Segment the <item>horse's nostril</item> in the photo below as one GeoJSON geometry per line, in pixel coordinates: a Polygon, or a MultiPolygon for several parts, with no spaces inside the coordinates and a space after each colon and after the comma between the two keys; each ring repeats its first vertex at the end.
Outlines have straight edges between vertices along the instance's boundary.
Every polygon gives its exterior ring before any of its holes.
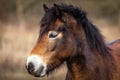
{"type": "Polygon", "coordinates": [[[29,63],[27,69],[29,73],[32,73],[34,71],[34,67],[33,63],[29,63]]]}

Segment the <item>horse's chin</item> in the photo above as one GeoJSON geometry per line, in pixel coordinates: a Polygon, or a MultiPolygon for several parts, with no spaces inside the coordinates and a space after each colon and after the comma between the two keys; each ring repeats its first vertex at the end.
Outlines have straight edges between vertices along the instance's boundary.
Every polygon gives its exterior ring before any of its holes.
{"type": "Polygon", "coordinates": [[[49,67],[48,67],[46,71],[47,71],[46,74],[46,75],[50,75],[49,74],[54,72],[55,68],[51,67],[53,68],[49,67]]]}
{"type": "Polygon", "coordinates": [[[35,77],[44,77],[48,75],[46,71],[47,70],[43,70],[41,73],[38,69],[37,71],[32,72],[34,73],[29,73],[35,77]]]}
{"type": "Polygon", "coordinates": [[[46,70],[46,75],[49,76],[49,74],[54,73],[57,69],[61,67],[62,63],[52,66],[48,66],[46,70]]]}
{"type": "Polygon", "coordinates": [[[29,73],[36,77],[43,77],[48,76],[52,73],[56,71],[56,69],[57,69],[63,64],[61,63],[59,64],[58,64],[54,65],[56,64],[52,65],[50,64],[48,65],[42,69],[41,68],[37,70],[32,73],[29,73]]]}
{"type": "Polygon", "coordinates": [[[40,73],[36,74],[31,74],[35,77],[42,77],[49,76],[50,73],[54,72],[54,68],[47,68],[45,73],[44,74],[40,73]]]}
{"type": "Polygon", "coordinates": [[[48,76],[55,71],[58,67],[57,67],[51,66],[53,67],[48,67],[40,73],[39,71],[33,72],[35,73],[29,73],[35,77],[43,77],[48,76]]]}
{"type": "Polygon", "coordinates": [[[47,74],[31,74],[35,77],[43,77],[47,76],[47,74]]]}

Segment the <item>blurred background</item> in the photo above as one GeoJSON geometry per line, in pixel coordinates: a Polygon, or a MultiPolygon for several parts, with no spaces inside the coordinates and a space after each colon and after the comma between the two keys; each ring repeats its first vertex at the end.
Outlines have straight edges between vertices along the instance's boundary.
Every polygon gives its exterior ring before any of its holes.
{"type": "Polygon", "coordinates": [[[25,68],[25,64],[28,53],[30,52],[33,47],[34,46],[39,34],[39,30],[40,20],[44,14],[43,8],[43,4],[45,4],[49,6],[49,7],[53,6],[53,2],[54,3],[62,4],[61,3],[71,4],[78,7],[81,7],[87,12],[88,16],[92,23],[96,25],[101,31],[101,32],[104,36],[106,42],[108,42],[120,38],[120,0],[0,0],[0,80],[63,80],[65,79],[66,69],[65,65],[55,72],[49,76],[44,78],[36,78],[28,74],[25,68]]]}

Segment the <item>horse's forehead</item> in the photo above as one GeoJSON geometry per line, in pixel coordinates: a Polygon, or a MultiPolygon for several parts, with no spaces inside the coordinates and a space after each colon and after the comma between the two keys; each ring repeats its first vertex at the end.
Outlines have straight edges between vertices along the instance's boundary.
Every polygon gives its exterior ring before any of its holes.
{"type": "Polygon", "coordinates": [[[57,27],[61,26],[62,25],[64,24],[58,19],[56,19],[54,26],[57,27]]]}

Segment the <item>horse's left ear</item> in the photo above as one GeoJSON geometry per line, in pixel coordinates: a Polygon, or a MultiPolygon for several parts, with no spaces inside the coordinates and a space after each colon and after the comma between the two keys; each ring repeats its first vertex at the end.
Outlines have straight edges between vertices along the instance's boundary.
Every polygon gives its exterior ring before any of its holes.
{"type": "Polygon", "coordinates": [[[56,4],[54,4],[55,10],[56,10],[56,14],[57,16],[61,16],[62,14],[60,10],[58,5],[56,4]]]}
{"type": "Polygon", "coordinates": [[[49,8],[45,5],[47,4],[43,4],[44,11],[45,11],[46,13],[49,8]]]}

